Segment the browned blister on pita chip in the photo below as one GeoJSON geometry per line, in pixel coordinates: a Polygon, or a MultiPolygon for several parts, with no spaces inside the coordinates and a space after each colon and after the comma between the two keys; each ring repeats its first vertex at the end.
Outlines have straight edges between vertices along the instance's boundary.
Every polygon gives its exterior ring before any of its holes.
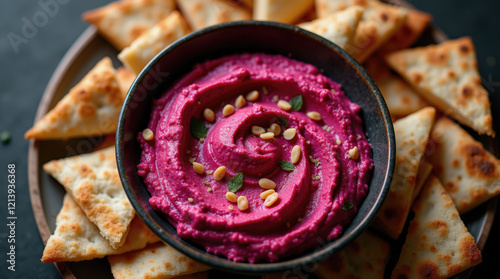
{"type": "Polygon", "coordinates": [[[397,117],[402,117],[419,110],[428,105],[427,104],[414,89],[401,78],[391,72],[389,68],[385,63],[381,57],[373,56],[365,62],[364,66],[366,70],[374,80],[382,94],[386,102],[388,108],[392,116],[397,117]]]}
{"type": "Polygon", "coordinates": [[[260,20],[272,21],[281,22],[289,24],[296,22],[314,6],[314,0],[254,0],[253,19],[260,20]]]}
{"type": "Polygon", "coordinates": [[[472,235],[468,231],[460,217],[455,205],[436,177],[431,176],[427,181],[420,195],[413,208],[416,217],[410,222],[409,230],[398,261],[393,271],[391,278],[448,278],[480,263],[482,259],[481,254],[472,235]]]}
{"type": "Polygon", "coordinates": [[[168,16],[159,22],[152,28],[146,31],[133,41],[131,45],[122,50],[118,55],[118,57],[125,66],[127,68],[136,74],[138,74],[153,57],[166,47],[178,39],[190,32],[190,29],[182,16],[178,11],[174,11],[168,16]]]}
{"type": "Polygon", "coordinates": [[[342,48],[344,48],[348,45],[353,43],[354,36],[359,22],[363,13],[363,8],[356,6],[330,15],[326,17],[307,22],[302,23],[297,26],[317,34],[333,42],[342,48]]]}
{"type": "Polygon", "coordinates": [[[25,138],[30,139],[65,139],[74,137],[95,136],[115,132],[123,100],[119,86],[116,79],[116,75],[110,59],[106,57],[101,60],[80,82],[71,89],[69,93],[60,100],[52,110],[51,110],[29,130],[25,134],[25,138]]]}
{"type": "Polygon", "coordinates": [[[96,27],[99,33],[115,46],[119,51],[128,46],[145,31],[151,28],[158,22],[164,18],[175,9],[175,0],[123,0],[113,2],[105,6],[86,12],[82,15],[83,19],[96,27]]]}
{"type": "Polygon", "coordinates": [[[170,246],[162,243],[158,243],[149,246],[141,250],[133,251],[125,254],[110,256],[108,258],[114,279],[156,279],[154,278],[162,279],[175,278],[182,275],[193,274],[211,269],[211,267],[202,264],[190,258],[179,252],[170,246]]]}
{"type": "Polygon", "coordinates": [[[469,36],[455,40],[447,41],[438,45],[432,45],[411,49],[407,49],[395,52],[387,56],[386,60],[390,66],[405,78],[413,87],[433,105],[437,107],[444,113],[453,117],[463,124],[472,128],[479,133],[494,136],[494,132],[492,128],[492,119],[488,94],[481,84],[481,79],[477,69],[477,63],[474,46],[469,36]]]}
{"type": "Polygon", "coordinates": [[[447,118],[444,117],[437,120],[436,124],[431,133],[431,140],[426,153],[427,159],[434,167],[434,171],[455,203],[457,208],[460,213],[464,213],[472,209],[487,200],[495,196],[500,194],[500,160],[487,151],[480,143],[475,140],[464,130],[459,125],[447,118]]]}
{"type": "Polygon", "coordinates": [[[158,237],[148,229],[146,225],[141,221],[139,217],[135,217],[131,223],[128,235],[124,244],[118,249],[114,249],[105,238],[101,236],[99,230],[86,216],[79,206],[68,193],[64,198],[63,205],[56,219],[56,227],[55,231],[48,240],[42,256],[42,262],[82,261],[97,258],[102,258],[108,255],[119,254],[143,248],[148,244],[158,242],[158,237]]]}
{"type": "Polygon", "coordinates": [[[421,159],[424,153],[433,123],[434,123],[435,109],[431,107],[427,107],[395,122],[394,127],[396,139],[396,161],[394,173],[389,192],[376,218],[374,225],[393,239],[397,239],[401,233],[411,208],[412,197],[416,181],[416,177],[421,159]]]}
{"type": "Polygon", "coordinates": [[[71,195],[92,223],[98,227],[102,236],[108,240],[113,248],[118,248],[124,243],[129,225],[135,214],[135,212],[124,191],[120,180],[116,165],[115,150],[114,146],[102,150],[87,154],[70,157],[51,161],[43,165],[44,170],[59,181],[71,195]]]}
{"type": "Polygon", "coordinates": [[[226,22],[234,21],[247,20],[251,19],[251,12],[246,8],[240,5],[235,5],[235,4],[225,0],[177,0],[180,9],[190,26],[195,31],[209,26],[226,22]]]}

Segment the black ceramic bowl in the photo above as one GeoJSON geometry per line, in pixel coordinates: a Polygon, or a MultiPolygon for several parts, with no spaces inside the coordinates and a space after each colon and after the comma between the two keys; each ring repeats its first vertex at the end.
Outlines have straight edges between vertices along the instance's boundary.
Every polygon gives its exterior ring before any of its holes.
{"type": "Polygon", "coordinates": [[[194,259],[220,269],[242,273],[271,273],[309,265],[326,258],[342,248],[366,229],[380,208],[390,186],[393,171],[395,154],[395,139],[391,120],[383,98],[374,83],[361,66],[342,49],[329,41],[297,27],[278,23],[248,21],[223,24],[207,28],[191,34],[177,41],[165,49],[152,60],[139,75],[133,84],[125,100],[119,120],[116,144],[118,169],[126,192],[137,213],[153,232],[159,236],[161,240],[194,259]],[[366,135],[372,146],[374,167],[369,186],[369,193],[362,203],[356,216],[338,239],[294,257],[285,258],[273,263],[256,263],[234,262],[207,252],[200,246],[178,236],[174,227],[168,222],[163,213],[154,211],[149,203],[150,195],[142,179],[137,173],[137,166],[140,158],[141,150],[136,138],[137,134],[145,128],[149,120],[152,98],[157,97],[182,76],[191,70],[194,65],[205,60],[242,52],[259,52],[284,55],[316,66],[324,75],[341,84],[347,97],[360,106],[366,135]]]}

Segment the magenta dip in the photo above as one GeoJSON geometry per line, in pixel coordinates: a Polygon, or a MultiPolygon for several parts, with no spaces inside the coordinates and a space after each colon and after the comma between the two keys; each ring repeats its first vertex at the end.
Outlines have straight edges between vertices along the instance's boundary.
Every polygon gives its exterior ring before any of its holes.
{"type": "Polygon", "coordinates": [[[190,239],[204,246],[208,252],[225,256],[234,261],[276,261],[280,258],[301,253],[320,244],[324,241],[338,238],[356,213],[358,207],[367,194],[370,172],[373,167],[370,144],[366,140],[358,113],[361,108],[347,98],[339,85],[323,75],[314,66],[278,55],[258,54],[238,54],[224,57],[197,65],[192,71],[177,82],[154,103],[148,128],[154,132],[154,139],[147,141],[139,134],[142,151],[138,172],[143,178],[152,196],[150,202],[154,209],[164,212],[181,237],[190,239]],[[248,198],[248,210],[240,211],[237,205],[225,199],[230,179],[238,173],[243,173],[243,186],[234,194],[248,198]],[[260,195],[264,190],[258,184],[260,178],[268,178],[274,181],[279,198],[271,207],[266,207],[260,195]],[[252,125],[268,128],[274,123],[280,124],[282,133],[272,139],[262,139],[251,132],[252,125]],[[192,116],[200,120],[209,128],[206,138],[200,141],[189,131],[192,116]],[[278,161],[290,161],[291,151],[296,144],[301,148],[301,155],[292,172],[279,168],[278,161]],[[286,111],[278,107],[277,100],[289,101],[300,94],[304,103],[298,111],[286,111]],[[256,101],[247,101],[244,107],[236,108],[235,101],[239,95],[245,96],[254,89],[260,93],[256,101]],[[216,182],[212,172],[224,165],[227,171],[224,179],[216,182]],[[291,140],[285,140],[282,132],[288,128],[295,128],[298,134],[291,140]],[[203,112],[208,107],[216,113],[212,124],[204,119],[203,112]],[[235,105],[235,112],[226,118],[222,112],[225,104],[235,105]],[[193,160],[204,166],[205,174],[196,174],[192,164],[193,160]],[[306,114],[316,110],[321,116],[321,120],[312,120],[306,114]]]}

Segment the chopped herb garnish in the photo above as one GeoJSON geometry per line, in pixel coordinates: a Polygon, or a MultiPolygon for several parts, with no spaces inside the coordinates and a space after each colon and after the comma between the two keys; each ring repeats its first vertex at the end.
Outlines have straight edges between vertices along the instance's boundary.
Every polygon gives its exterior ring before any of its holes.
{"type": "Polygon", "coordinates": [[[207,134],[207,128],[200,120],[195,117],[192,117],[190,123],[190,130],[193,136],[198,139],[205,138],[206,138],[207,134]]]}
{"type": "Polygon", "coordinates": [[[348,211],[353,208],[353,204],[352,203],[348,201],[344,201],[342,209],[345,211],[348,211]]]}
{"type": "Polygon", "coordinates": [[[0,141],[4,144],[8,143],[10,141],[11,137],[11,135],[9,131],[3,131],[0,135],[0,141]]]}
{"type": "Polygon", "coordinates": [[[228,185],[228,190],[233,193],[237,191],[242,187],[243,183],[243,173],[238,173],[230,179],[228,185]]]}
{"type": "Polygon", "coordinates": [[[294,167],[292,163],[288,161],[285,160],[283,161],[278,162],[279,167],[284,170],[287,171],[293,171],[294,169],[294,167]]]}
{"type": "Polygon", "coordinates": [[[289,127],[287,126],[289,125],[287,119],[281,116],[279,116],[278,121],[277,120],[278,124],[281,124],[285,126],[285,127],[289,127]]]}
{"type": "Polygon", "coordinates": [[[290,103],[291,107],[294,111],[299,111],[302,107],[303,103],[303,99],[301,95],[299,95],[291,99],[289,103],[290,103]]]}

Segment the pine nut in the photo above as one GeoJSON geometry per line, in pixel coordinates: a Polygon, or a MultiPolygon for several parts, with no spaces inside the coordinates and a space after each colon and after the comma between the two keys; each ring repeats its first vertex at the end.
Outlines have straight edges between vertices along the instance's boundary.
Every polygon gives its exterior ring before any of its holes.
{"type": "Polygon", "coordinates": [[[276,190],[271,189],[269,190],[267,190],[261,193],[260,195],[261,199],[265,200],[268,196],[276,192],[274,191],[276,190]]]}
{"type": "Polygon", "coordinates": [[[287,140],[292,140],[295,136],[297,132],[295,128],[288,128],[290,129],[285,130],[283,134],[284,138],[287,140]]]}
{"type": "Polygon", "coordinates": [[[227,200],[233,203],[236,203],[238,198],[235,193],[231,192],[227,192],[225,195],[227,200]]]}
{"type": "Polygon", "coordinates": [[[266,132],[265,129],[259,126],[252,126],[251,131],[253,135],[259,136],[264,133],[266,132]]]}
{"type": "Polygon", "coordinates": [[[268,132],[272,132],[276,138],[278,136],[281,134],[281,129],[279,125],[275,123],[273,123],[268,130],[268,132]]]}
{"type": "Polygon", "coordinates": [[[351,149],[348,152],[349,159],[350,158],[356,160],[359,158],[359,152],[357,147],[355,147],[351,149]]]}
{"type": "Polygon", "coordinates": [[[320,121],[322,118],[320,114],[318,112],[314,111],[309,111],[311,112],[307,112],[307,117],[308,117],[313,120],[316,121],[320,121]]]}
{"type": "Polygon", "coordinates": [[[295,145],[292,150],[291,153],[291,162],[294,164],[298,163],[300,159],[301,155],[301,150],[299,145],[295,145]]]}
{"type": "Polygon", "coordinates": [[[256,90],[255,90],[251,91],[251,92],[247,94],[246,99],[246,100],[251,101],[256,101],[259,97],[259,92],[256,90]]]}
{"type": "Polygon", "coordinates": [[[271,207],[277,200],[279,196],[278,193],[274,193],[270,195],[265,199],[264,204],[267,207],[271,207]]]}
{"type": "Polygon", "coordinates": [[[223,114],[223,116],[227,117],[233,114],[235,110],[233,106],[229,104],[227,105],[225,105],[222,112],[223,114]]]}
{"type": "Polygon", "coordinates": [[[204,174],[205,170],[204,172],[204,166],[202,164],[195,162],[193,162],[193,168],[196,173],[200,174],[204,174]]]}
{"type": "Polygon", "coordinates": [[[259,186],[264,189],[274,189],[276,186],[275,182],[267,178],[263,178],[259,180],[259,186]]]}
{"type": "Polygon", "coordinates": [[[220,166],[222,167],[218,167],[215,171],[213,176],[216,181],[219,181],[223,179],[226,173],[226,169],[225,166],[220,166]]]}
{"type": "Polygon", "coordinates": [[[194,201],[194,199],[192,198],[188,198],[188,201],[191,203],[195,202],[194,201]]]}
{"type": "Polygon", "coordinates": [[[244,196],[239,196],[237,200],[237,205],[239,210],[242,211],[247,210],[249,206],[249,204],[247,198],[244,196]]]}
{"type": "Polygon", "coordinates": [[[211,123],[214,122],[215,118],[215,114],[214,111],[209,108],[205,108],[203,112],[203,115],[206,120],[211,123]]]}
{"type": "Polygon", "coordinates": [[[274,138],[274,133],[270,132],[267,132],[262,134],[261,133],[260,138],[264,139],[268,140],[266,139],[270,139],[274,138]]]}
{"type": "Polygon", "coordinates": [[[340,139],[336,139],[336,141],[337,145],[341,145],[342,143],[340,139]]]}
{"type": "Polygon", "coordinates": [[[245,106],[246,105],[246,101],[244,97],[242,96],[244,95],[240,95],[236,98],[235,105],[237,108],[241,108],[245,106]]]}
{"type": "Polygon", "coordinates": [[[148,141],[152,140],[154,138],[154,134],[151,129],[147,128],[143,130],[142,135],[145,140],[148,141]]]}
{"type": "Polygon", "coordinates": [[[290,103],[284,100],[279,100],[277,104],[279,108],[283,109],[282,110],[288,111],[292,108],[291,107],[290,103]]]}

